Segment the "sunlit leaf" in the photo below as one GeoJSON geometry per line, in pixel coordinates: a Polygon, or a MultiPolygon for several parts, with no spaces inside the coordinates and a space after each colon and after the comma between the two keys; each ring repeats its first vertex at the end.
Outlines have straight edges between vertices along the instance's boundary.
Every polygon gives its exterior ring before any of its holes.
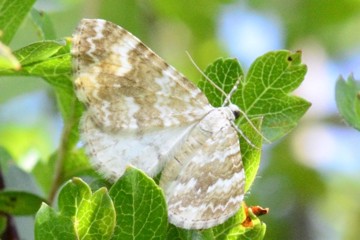
{"type": "Polygon", "coordinates": [[[127,239],[133,239],[137,236],[142,239],[162,239],[165,237],[167,226],[167,216],[166,205],[162,191],[155,183],[152,179],[147,176],[142,172],[133,168],[128,168],[124,174],[111,188],[109,193],[114,202],[117,216],[117,222],[113,237],[112,239],[126,240],[127,239]]]}
{"type": "Polygon", "coordinates": [[[35,233],[36,239],[48,239],[52,235],[51,239],[110,239],[114,230],[115,222],[115,213],[114,206],[105,188],[101,188],[94,193],[92,193],[88,185],[79,178],[74,178],[66,183],[61,190],[58,197],[59,212],[57,212],[45,204],[40,209],[36,216],[35,233]]]}

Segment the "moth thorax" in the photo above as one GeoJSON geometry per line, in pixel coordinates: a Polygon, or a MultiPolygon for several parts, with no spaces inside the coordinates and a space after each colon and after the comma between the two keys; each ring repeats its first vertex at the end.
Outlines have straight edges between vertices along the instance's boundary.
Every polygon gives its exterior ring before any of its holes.
{"type": "Polygon", "coordinates": [[[229,104],[229,106],[228,106],[232,112],[236,120],[237,119],[240,117],[241,112],[238,106],[234,104],[229,104]]]}

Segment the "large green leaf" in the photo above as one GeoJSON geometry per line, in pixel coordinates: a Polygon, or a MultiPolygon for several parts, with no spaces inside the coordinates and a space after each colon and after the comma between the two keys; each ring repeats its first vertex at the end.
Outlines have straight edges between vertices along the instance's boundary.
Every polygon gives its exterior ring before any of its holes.
{"type": "Polygon", "coordinates": [[[38,239],[110,239],[112,235],[115,225],[115,211],[113,203],[109,196],[107,191],[105,188],[101,188],[92,194],[89,186],[79,178],[74,178],[67,182],[61,190],[58,197],[59,212],[58,213],[44,203],[36,216],[35,235],[37,240],[38,239]]]}
{"type": "Polygon", "coordinates": [[[233,102],[239,106],[249,117],[254,118],[258,117],[263,118],[262,131],[265,136],[272,141],[277,139],[283,136],[296,126],[298,122],[310,106],[310,103],[299,97],[288,95],[300,85],[303,80],[307,70],[306,66],[301,63],[301,52],[292,53],[288,51],[283,50],[279,51],[270,52],[256,59],[251,66],[245,79],[240,83],[238,94],[234,95],[233,102]]]}
{"type": "Polygon", "coordinates": [[[166,205],[163,194],[161,190],[152,179],[147,176],[142,172],[133,168],[128,168],[122,177],[114,184],[110,190],[110,195],[114,202],[117,216],[117,222],[113,237],[112,239],[126,240],[127,239],[161,239],[165,238],[167,226],[167,216],[166,205]]]}
{"type": "MultiPolygon", "coordinates": [[[[229,93],[236,80],[240,78],[240,83],[237,90],[231,99],[233,104],[237,104],[249,119],[263,118],[262,132],[266,138],[273,141],[283,136],[296,126],[299,120],[310,106],[310,103],[299,97],[288,95],[300,85],[304,78],[306,71],[306,66],[301,63],[301,52],[292,53],[288,51],[283,50],[279,51],[270,52],[256,59],[245,76],[237,60],[231,59],[219,59],[212,64],[205,70],[205,74],[217,85],[227,93],[229,93]]],[[[210,102],[215,106],[220,106],[225,97],[206,80],[202,79],[199,83],[199,87],[205,92],[208,97],[210,102]]],[[[240,123],[244,123],[246,120],[243,115],[240,119],[240,123]]]]}
{"type": "Polygon", "coordinates": [[[46,240],[50,239],[59,240],[74,240],[78,239],[75,231],[74,224],[71,218],[57,213],[54,209],[47,205],[48,204],[43,203],[39,211],[37,212],[35,222],[35,240],[46,240]]]}

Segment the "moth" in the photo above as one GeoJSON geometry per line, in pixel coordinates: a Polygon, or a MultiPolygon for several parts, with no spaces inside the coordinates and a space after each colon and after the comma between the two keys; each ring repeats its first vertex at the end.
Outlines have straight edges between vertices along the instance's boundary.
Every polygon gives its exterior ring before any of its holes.
{"type": "Polygon", "coordinates": [[[159,185],[164,191],[168,209],[169,222],[184,229],[205,229],[221,224],[237,212],[244,197],[245,174],[241,158],[238,134],[234,122],[240,112],[239,108],[232,104],[216,108],[210,105],[205,95],[190,81],[147,47],[137,38],[123,28],[105,20],[95,19],[82,19],[73,36],[72,56],[75,77],[74,82],[77,98],[87,106],[80,124],[80,132],[93,167],[109,180],[114,182],[121,177],[128,166],[135,166],[150,176],[154,176],[162,171],[159,185]]]}

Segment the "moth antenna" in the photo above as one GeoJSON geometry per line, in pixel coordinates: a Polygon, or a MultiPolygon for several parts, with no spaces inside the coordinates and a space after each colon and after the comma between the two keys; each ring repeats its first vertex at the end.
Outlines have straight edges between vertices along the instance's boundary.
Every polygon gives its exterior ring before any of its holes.
{"type": "MultiPolygon", "coordinates": [[[[245,112],[239,108],[239,111],[246,120],[255,131],[267,142],[270,143],[272,142],[264,136],[252,122],[247,116],[245,112]]],[[[236,123],[235,125],[237,126],[236,123]]]]}
{"type": "Polygon", "coordinates": [[[238,88],[238,86],[242,78],[241,76],[235,83],[233,87],[229,93],[230,94],[227,94],[225,99],[222,105],[222,107],[226,106],[226,105],[231,103],[231,98],[234,93],[235,93],[238,88]]]}
{"type": "Polygon", "coordinates": [[[258,150],[260,150],[259,148],[252,143],[240,129],[232,120],[231,123],[231,124],[236,130],[246,141],[249,145],[258,150]]]}
{"type": "Polygon", "coordinates": [[[227,95],[224,91],[223,89],[222,89],[218,86],[203,72],[198,66],[193,59],[190,54],[186,51],[186,53],[188,56],[191,62],[195,67],[201,74],[210,84],[224,95],[224,97],[227,97],[227,95]]]}
{"type": "MultiPolygon", "coordinates": [[[[225,99],[222,105],[222,106],[226,106],[226,105],[231,103],[231,98],[234,93],[235,93],[242,78],[243,77],[238,78],[230,92],[228,94],[211,80],[198,66],[193,59],[187,50],[186,53],[189,58],[191,62],[195,67],[208,82],[225,96],[225,99]]],[[[248,121],[251,126],[266,142],[270,143],[272,142],[268,139],[258,130],[247,116],[245,112],[239,108],[239,110],[242,115],[248,121]]],[[[243,133],[236,124],[232,122],[233,125],[239,134],[253,147],[258,149],[255,145],[251,143],[251,142],[243,133]]]]}

